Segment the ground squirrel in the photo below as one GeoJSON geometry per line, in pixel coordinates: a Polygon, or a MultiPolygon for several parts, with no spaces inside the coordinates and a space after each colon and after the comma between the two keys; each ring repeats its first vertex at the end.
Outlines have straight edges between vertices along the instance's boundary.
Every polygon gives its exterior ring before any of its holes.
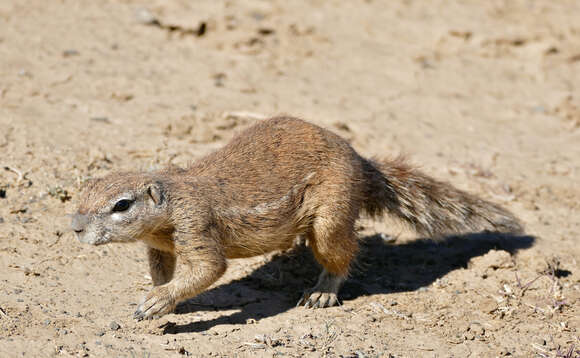
{"type": "Polygon", "coordinates": [[[505,209],[432,178],[409,166],[402,160],[372,160],[361,157],[344,139],[325,129],[295,118],[279,117],[262,121],[236,135],[227,145],[195,162],[186,169],[172,168],[154,172],[121,172],[88,182],[83,191],[77,213],[73,215],[72,227],[81,242],[98,245],[110,242],[144,241],[147,246],[153,288],[134,313],[137,319],[157,317],[172,311],[178,302],[200,294],[226,271],[226,259],[248,257],[290,248],[297,236],[306,237],[317,261],[324,267],[316,285],[305,292],[299,303],[309,307],[326,307],[338,304],[337,294],[359,249],[359,240],[355,231],[355,222],[362,213],[376,218],[385,212],[405,222],[420,234],[434,236],[450,233],[486,231],[519,232],[521,227],[517,219],[505,209]]]}

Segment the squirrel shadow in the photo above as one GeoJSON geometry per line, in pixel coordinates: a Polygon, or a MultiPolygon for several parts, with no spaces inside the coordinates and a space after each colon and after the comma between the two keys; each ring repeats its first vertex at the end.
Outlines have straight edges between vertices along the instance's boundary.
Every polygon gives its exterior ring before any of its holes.
{"type": "MultiPolygon", "coordinates": [[[[534,236],[525,236],[485,232],[448,236],[440,240],[420,239],[399,244],[388,244],[379,234],[365,237],[361,241],[361,251],[355,268],[339,293],[340,302],[352,300],[360,296],[412,291],[429,285],[452,270],[466,267],[471,258],[483,255],[493,249],[505,250],[512,254],[532,246],[535,240],[534,236]]],[[[301,245],[288,252],[278,254],[265,264],[248,276],[211,289],[194,298],[179,304],[176,310],[177,315],[203,311],[215,311],[229,309],[238,309],[239,311],[229,315],[206,321],[198,321],[183,325],[170,324],[164,328],[164,334],[173,334],[204,331],[221,324],[244,324],[252,319],[257,320],[279,314],[294,307],[302,294],[303,290],[313,286],[321,270],[308,247],[301,245]]]]}

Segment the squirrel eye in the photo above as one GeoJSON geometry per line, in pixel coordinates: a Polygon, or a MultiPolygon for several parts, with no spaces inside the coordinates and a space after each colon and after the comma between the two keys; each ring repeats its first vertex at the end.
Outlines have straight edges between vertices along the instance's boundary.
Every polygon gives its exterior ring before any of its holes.
{"type": "Polygon", "coordinates": [[[125,199],[121,199],[123,200],[119,200],[115,205],[112,210],[114,212],[122,212],[128,210],[131,205],[133,201],[131,200],[125,199]]]}

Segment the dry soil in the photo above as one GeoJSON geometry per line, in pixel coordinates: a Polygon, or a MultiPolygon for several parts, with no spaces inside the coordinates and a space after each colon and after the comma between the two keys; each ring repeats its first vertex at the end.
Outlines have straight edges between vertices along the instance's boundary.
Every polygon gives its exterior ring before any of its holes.
{"type": "Polygon", "coordinates": [[[31,1],[1,0],[0,5],[0,356],[117,356],[124,357],[191,356],[452,357],[580,357],[580,247],[580,4],[577,0],[411,1],[287,1],[85,0],[31,1]],[[181,166],[223,145],[236,131],[270,115],[283,113],[299,116],[341,134],[364,156],[407,155],[430,174],[509,208],[527,224],[526,236],[471,235],[445,238],[440,244],[417,236],[388,221],[361,221],[360,234],[365,243],[357,269],[342,291],[340,307],[314,311],[294,306],[303,288],[312,285],[319,270],[306,249],[231,262],[228,273],[206,293],[179,306],[176,312],[158,321],[134,322],[132,312],[151,285],[142,244],[90,247],[78,243],[67,227],[83,180],[121,169],[151,170],[172,163],[181,166]]]}

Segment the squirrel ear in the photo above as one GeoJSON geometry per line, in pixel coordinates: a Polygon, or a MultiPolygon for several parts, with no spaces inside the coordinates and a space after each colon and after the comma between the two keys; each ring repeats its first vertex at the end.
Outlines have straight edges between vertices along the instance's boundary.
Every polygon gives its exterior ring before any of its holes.
{"type": "Polygon", "coordinates": [[[147,193],[151,199],[155,204],[156,205],[160,205],[163,201],[163,196],[161,188],[161,185],[158,183],[153,183],[149,185],[147,189],[147,193]]]}

